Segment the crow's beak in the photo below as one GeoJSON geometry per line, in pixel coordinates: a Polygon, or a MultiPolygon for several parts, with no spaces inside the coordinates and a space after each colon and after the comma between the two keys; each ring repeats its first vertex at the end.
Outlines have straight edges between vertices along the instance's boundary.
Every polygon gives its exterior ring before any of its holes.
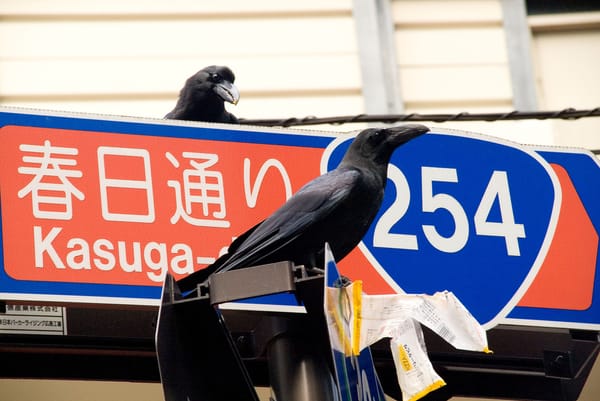
{"type": "Polygon", "coordinates": [[[417,124],[406,124],[400,126],[387,128],[385,129],[389,134],[389,141],[397,145],[403,144],[415,138],[424,134],[429,131],[429,128],[423,125],[417,124]]]}
{"type": "Polygon", "coordinates": [[[240,97],[240,93],[235,85],[228,81],[223,81],[215,85],[214,90],[223,100],[236,105],[238,102],[240,97]]]}

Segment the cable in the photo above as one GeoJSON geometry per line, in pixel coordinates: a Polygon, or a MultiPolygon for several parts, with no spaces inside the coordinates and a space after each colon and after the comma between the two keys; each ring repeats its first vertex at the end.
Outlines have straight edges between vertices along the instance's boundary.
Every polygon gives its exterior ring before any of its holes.
{"type": "Polygon", "coordinates": [[[302,118],[270,119],[240,119],[238,123],[246,125],[269,126],[277,126],[286,127],[308,125],[329,124],[338,125],[350,123],[372,123],[377,122],[389,124],[399,122],[419,122],[430,121],[438,123],[452,121],[489,121],[523,120],[534,119],[541,120],[554,119],[573,120],[583,118],[600,116],[600,107],[592,109],[580,110],[572,108],[568,108],[556,111],[513,111],[505,113],[472,113],[464,112],[453,114],[422,114],[418,113],[404,114],[360,114],[352,116],[322,117],[309,116],[302,118]]]}

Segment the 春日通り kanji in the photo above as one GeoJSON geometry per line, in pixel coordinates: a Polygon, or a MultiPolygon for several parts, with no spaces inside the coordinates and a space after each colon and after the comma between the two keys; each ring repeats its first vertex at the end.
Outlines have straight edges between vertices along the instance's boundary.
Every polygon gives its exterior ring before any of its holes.
{"type": "Polygon", "coordinates": [[[151,223],[155,221],[155,215],[154,200],[150,160],[150,153],[145,149],[112,147],[100,146],[97,151],[100,191],[100,195],[103,218],[108,221],[151,223]],[[118,211],[112,210],[108,194],[110,189],[130,189],[136,191],[142,190],[145,194],[146,205],[136,206],[136,210],[129,212],[118,211]],[[110,162],[109,156],[116,156],[122,158],[129,158],[134,163],[140,163],[143,167],[143,177],[139,177],[135,179],[116,178],[107,176],[106,164],[110,162]]]}
{"type": "MultiPolygon", "coordinates": [[[[188,160],[192,168],[184,169],[182,175],[183,183],[177,180],[168,180],[167,184],[174,189],[176,200],[176,209],[170,220],[173,225],[181,218],[189,224],[197,226],[230,228],[230,222],[226,219],[226,213],[223,178],[221,172],[208,170],[218,162],[218,155],[214,154],[191,152],[182,152],[182,157],[188,160]],[[194,205],[200,205],[194,209],[194,205]]],[[[179,161],[170,152],[166,152],[165,156],[176,169],[180,167],[179,161]]]]}
{"type": "Polygon", "coordinates": [[[39,153],[39,156],[23,155],[22,161],[31,165],[18,167],[19,174],[33,175],[32,180],[18,192],[18,197],[23,198],[31,193],[34,217],[44,219],[71,220],[73,210],[72,197],[82,200],[86,197],[69,179],[74,178],[79,178],[84,175],[80,170],[64,168],[76,166],[77,162],[75,158],[70,158],[78,155],[78,149],[65,147],[52,146],[50,140],[45,140],[43,145],[21,144],[18,148],[24,152],[39,153]]]}

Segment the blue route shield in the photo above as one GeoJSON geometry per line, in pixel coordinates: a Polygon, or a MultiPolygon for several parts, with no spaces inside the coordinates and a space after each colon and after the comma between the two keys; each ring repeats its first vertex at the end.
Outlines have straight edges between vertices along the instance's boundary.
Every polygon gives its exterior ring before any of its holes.
{"type": "MultiPolygon", "coordinates": [[[[485,328],[493,327],[513,308],[535,276],[544,258],[555,229],[560,201],[560,189],[552,168],[536,153],[508,142],[472,134],[443,131],[429,133],[413,140],[397,149],[392,158],[383,204],[378,215],[363,240],[361,247],[393,288],[410,293],[432,293],[445,290],[452,291],[485,328]]],[[[331,170],[338,165],[351,140],[335,141],[325,153],[322,171],[331,170]]]]}

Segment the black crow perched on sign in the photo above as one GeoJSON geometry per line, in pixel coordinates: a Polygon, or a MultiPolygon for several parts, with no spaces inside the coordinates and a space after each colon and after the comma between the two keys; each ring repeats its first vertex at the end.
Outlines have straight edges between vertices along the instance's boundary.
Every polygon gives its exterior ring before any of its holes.
{"type": "Polygon", "coordinates": [[[388,128],[373,128],[365,129],[357,135],[337,168],[308,182],[273,214],[234,240],[226,253],[205,269],[198,271],[179,281],[180,288],[185,291],[206,280],[211,273],[289,260],[298,265],[322,268],[324,263],[324,243],[328,242],[336,260],[341,260],[360,242],[380,208],[387,179],[388,164],[394,149],[430,130],[422,125],[410,124],[388,128]]]}
{"type": "Polygon", "coordinates": [[[224,104],[225,101],[236,105],[240,96],[237,88],[234,84],[235,77],[232,71],[226,66],[209,66],[199,71],[188,79],[180,92],[178,101],[174,109],[164,117],[168,119],[227,123],[238,123],[238,119],[232,114],[226,111],[224,104]]]}

